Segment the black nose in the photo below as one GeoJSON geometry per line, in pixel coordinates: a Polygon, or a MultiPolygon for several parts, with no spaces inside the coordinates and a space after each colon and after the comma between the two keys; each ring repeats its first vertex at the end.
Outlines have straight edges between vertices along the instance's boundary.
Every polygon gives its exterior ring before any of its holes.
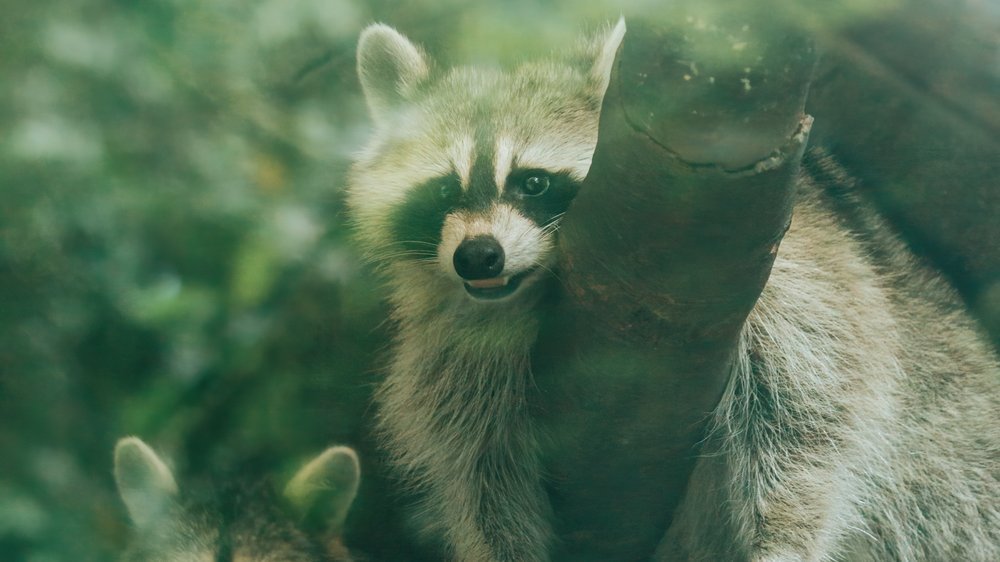
{"type": "Polygon", "coordinates": [[[461,277],[467,280],[476,280],[492,278],[498,276],[504,268],[504,250],[497,240],[493,236],[484,235],[466,239],[458,246],[453,257],[453,264],[456,271],[461,277]]]}

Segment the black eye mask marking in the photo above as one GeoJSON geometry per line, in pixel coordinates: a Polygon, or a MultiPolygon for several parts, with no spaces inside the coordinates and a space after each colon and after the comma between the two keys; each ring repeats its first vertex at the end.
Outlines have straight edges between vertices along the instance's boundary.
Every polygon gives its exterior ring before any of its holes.
{"type": "MultiPolygon", "coordinates": [[[[452,174],[431,179],[410,190],[403,202],[393,210],[390,220],[394,244],[391,248],[387,248],[387,254],[398,256],[402,259],[435,259],[443,225],[448,213],[460,209],[487,211],[492,203],[486,199],[496,201],[496,195],[488,196],[486,188],[472,189],[467,193],[463,191],[458,174],[452,174]]],[[[547,226],[558,216],[566,211],[579,189],[579,185],[565,172],[554,172],[538,169],[515,169],[508,177],[501,200],[518,210],[527,218],[541,227],[547,226]]]]}
{"type": "Polygon", "coordinates": [[[432,259],[436,256],[437,246],[446,216],[459,205],[462,198],[462,191],[459,177],[455,173],[429,180],[410,190],[402,204],[395,208],[390,220],[393,238],[396,243],[389,251],[390,256],[405,252],[405,259],[432,259]]]}

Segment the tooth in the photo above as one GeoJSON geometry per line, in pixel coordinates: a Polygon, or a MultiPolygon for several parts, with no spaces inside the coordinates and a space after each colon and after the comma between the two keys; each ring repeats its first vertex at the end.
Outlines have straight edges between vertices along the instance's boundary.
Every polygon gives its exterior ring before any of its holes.
{"type": "Polygon", "coordinates": [[[487,279],[467,281],[466,283],[473,288],[495,288],[505,286],[509,283],[509,277],[495,277],[487,279]]]}

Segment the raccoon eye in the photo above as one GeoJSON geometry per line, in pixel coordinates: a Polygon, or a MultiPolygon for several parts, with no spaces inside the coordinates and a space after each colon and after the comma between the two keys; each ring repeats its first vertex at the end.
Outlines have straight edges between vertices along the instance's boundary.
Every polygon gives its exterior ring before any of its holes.
{"type": "Polygon", "coordinates": [[[545,175],[531,175],[524,179],[521,190],[524,196],[533,197],[543,194],[548,188],[550,184],[550,178],[545,175]]]}

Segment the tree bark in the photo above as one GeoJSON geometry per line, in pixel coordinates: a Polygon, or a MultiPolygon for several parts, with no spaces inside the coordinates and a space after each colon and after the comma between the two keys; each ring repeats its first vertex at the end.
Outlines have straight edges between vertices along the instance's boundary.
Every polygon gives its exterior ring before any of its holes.
{"type": "Polygon", "coordinates": [[[710,25],[697,21],[673,28],[648,27],[631,20],[603,106],[598,144],[591,171],[561,228],[560,298],[546,319],[533,361],[539,393],[538,411],[546,434],[544,461],[552,477],[550,491],[561,547],[555,558],[581,560],[647,558],[666,529],[689,476],[708,415],[717,404],[728,381],[738,335],[767,278],[781,238],[790,222],[795,178],[812,119],[802,113],[814,62],[814,49],[807,39],[735,19],[710,25]]]}
{"type": "Polygon", "coordinates": [[[864,181],[858,184],[917,254],[928,258],[951,279],[990,332],[994,343],[1000,349],[1000,182],[1000,67],[997,63],[997,39],[1000,28],[1000,12],[988,3],[941,0],[903,0],[869,16],[825,31],[824,55],[809,102],[809,111],[818,118],[813,138],[835,150],[838,160],[864,181]]]}

